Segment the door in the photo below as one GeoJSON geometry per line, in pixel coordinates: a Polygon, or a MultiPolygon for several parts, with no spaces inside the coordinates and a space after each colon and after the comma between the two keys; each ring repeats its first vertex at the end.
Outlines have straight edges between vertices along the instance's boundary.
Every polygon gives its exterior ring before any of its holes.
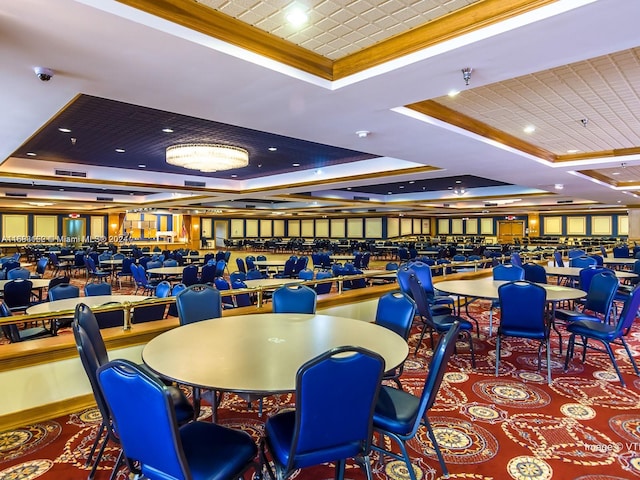
{"type": "Polygon", "coordinates": [[[215,239],[215,248],[225,248],[225,243],[224,241],[228,239],[228,221],[214,221],[215,239]]]}
{"type": "Polygon", "coordinates": [[[517,238],[519,242],[524,236],[525,226],[524,221],[520,220],[506,220],[502,221],[498,221],[498,243],[515,243],[517,238]]]}

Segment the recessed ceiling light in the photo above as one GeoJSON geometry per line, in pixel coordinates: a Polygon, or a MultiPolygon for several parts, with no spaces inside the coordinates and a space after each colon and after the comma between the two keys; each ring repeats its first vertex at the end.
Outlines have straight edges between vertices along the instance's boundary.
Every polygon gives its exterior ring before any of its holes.
{"type": "Polygon", "coordinates": [[[118,153],[124,153],[125,151],[126,150],[121,148],[117,148],[114,150],[118,153]]]}
{"type": "Polygon", "coordinates": [[[60,192],[64,191],[64,188],[59,188],[59,191],[62,191],[60,192]]]}
{"type": "Polygon", "coordinates": [[[162,132],[167,133],[173,133],[174,131],[173,129],[169,128],[164,128],[163,127],[162,132]]]}
{"type": "Polygon", "coordinates": [[[231,178],[237,178],[237,174],[233,174],[232,173],[231,178]]]}
{"type": "Polygon", "coordinates": [[[308,19],[307,14],[299,8],[294,8],[287,14],[286,18],[289,23],[293,26],[298,27],[306,23],[308,19]]]}
{"type": "Polygon", "coordinates": [[[406,187],[402,185],[398,187],[401,189],[404,189],[406,187]]]}
{"type": "Polygon", "coordinates": [[[409,181],[409,184],[413,184],[416,182],[414,181],[409,181]]]}
{"type": "Polygon", "coordinates": [[[456,184],[460,184],[463,182],[460,180],[456,180],[455,182],[456,184]]]}
{"type": "Polygon", "coordinates": [[[29,156],[36,156],[37,154],[33,152],[27,152],[26,155],[29,156]]]}
{"type": "Polygon", "coordinates": [[[273,152],[277,151],[277,147],[269,147],[268,150],[272,152],[273,152]]]}
{"type": "Polygon", "coordinates": [[[532,133],[536,130],[535,126],[531,125],[527,126],[522,130],[526,133],[532,133]]]}
{"type": "Polygon", "coordinates": [[[574,154],[579,152],[581,150],[575,149],[571,149],[567,150],[567,153],[570,154],[574,154]]]}
{"type": "Polygon", "coordinates": [[[347,190],[351,190],[353,188],[351,187],[347,187],[347,190]]]}
{"type": "Polygon", "coordinates": [[[71,131],[71,129],[61,127],[57,129],[59,130],[59,131],[63,133],[70,133],[71,131]]]}
{"type": "Polygon", "coordinates": [[[301,165],[298,163],[293,163],[292,166],[294,167],[298,167],[301,165]]]}
{"type": "Polygon", "coordinates": [[[388,195],[391,195],[393,193],[390,191],[389,190],[388,195]]]}
{"type": "Polygon", "coordinates": [[[358,137],[362,138],[366,138],[370,133],[369,131],[365,130],[360,130],[355,132],[358,137]]]}
{"type": "Polygon", "coordinates": [[[448,92],[448,96],[452,98],[457,96],[460,92],[459,90],[451,90],[448,92]]]}
{"type": "Polygon", "coordinates": [[[562,190],[564,187],[564,185],[559,183],[555,184],[555,189],[558,190],[562,190]]]}
{"type": "Polygon", "coordinates": [[[146,168],[146,165],[144,164],[138,164],[138,167],[141,168],[146,168]]]}

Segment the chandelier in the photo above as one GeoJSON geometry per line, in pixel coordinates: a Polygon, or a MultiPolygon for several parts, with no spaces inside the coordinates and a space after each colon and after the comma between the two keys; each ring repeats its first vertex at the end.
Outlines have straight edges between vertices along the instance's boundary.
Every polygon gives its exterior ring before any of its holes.
{"type": "Polygon", "coordinates": [[[242,148],[228,145],[214,144],[183,144],[168,147],[166,151],[166,163],[181,167],[204,172],[212,172],[247,167],[249,158],[248,151],[242,148]]]}

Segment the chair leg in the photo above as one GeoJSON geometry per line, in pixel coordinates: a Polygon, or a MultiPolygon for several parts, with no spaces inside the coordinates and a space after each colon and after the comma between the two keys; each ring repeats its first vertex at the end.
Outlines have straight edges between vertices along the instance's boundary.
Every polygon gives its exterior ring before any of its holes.
{"type": "Polygon", "coordinates": [[[475,370],[476,366],[475,355],[474,351],[473,344],[472,336],[470,331],[467,331],[468,337],[469,346],[471,357],[472,362],[472,366],[475,370]]]}
{"type": "Polygon", "coordinates": [[[636,374],[636,375],[640,376],[640,372],[631,352],[627,344],[624,339],[621,336],[620,340],[626,351],[636,374]]]}
{"type": "Polygon", "coordinates": [[[621,386],[626,387],[624,380],[620,371],[616,360],[610,345],[608,342],[602,342],[608,354],[616,372],[620,380],[621,386]]]}
{"type": "Polygon", "coordinates": [[[568,366],[569,362],[573,355],[575,342],[575,335],[571,334],[568,341],[567,350],[565,360],[564,369],[565,373],[568,369],[568,366]]]}
{"type": "Polygon", "coordinates": [[[501,337],[499,333],[496,340],[496,348],[495,357],[496,357],[495,361],[496,363],[495,374],[496,378],[499,374],[499,365],[500,357],[501,337]]]}
{"type": "Polygon", "coordinates": [[[548,384],[550,385],[552,381],[551,376],[551,363],[550,344],[550,340],[548,337],[546,340],[546,350],[547,366],[547,370],[548,384]]]}
{"type": "Polygon", "coordinates": [[[442,469],[444,478],[449,478],[449,473],[445,463],[434,433],[429,421],[425,412],[424,419],[424,423],[428,430],[429,437],[431,440],[435,451],[442,469]]]}

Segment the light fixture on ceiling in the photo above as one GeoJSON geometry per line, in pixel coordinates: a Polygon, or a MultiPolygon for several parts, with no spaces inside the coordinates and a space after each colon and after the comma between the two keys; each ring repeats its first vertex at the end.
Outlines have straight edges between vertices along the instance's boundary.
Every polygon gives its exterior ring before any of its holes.
{"type": "Polygon", "coordinates": [[[564,185],[560,183],[556,183],[554,187],[555,187],[556,190],[562,190],[564,187],[564,185]]]}
{"type": "Polygon", "coordinates": [[[358,137],[363,138],[367,138],[370,133],[370,131],[362,130],[360,130],[355,132],[358,137]]]}
{"type": "Polygon", "coordinates": [[[466,87],[467,85],[468,87],[469,83],[473,69],[469,67],[468,67],[461,69],[463,76],[463,78],[465,82],[466,87]]]}
{"type": "Polygon", "coordinates": [[[228,145],[214,144],[183,144],[168,147],[166,151],[166,162],[169,164],[189,169],[205,172],[211,172],[241,168],[248,166],[249,157],[248,151],[242,148],[228,145]]]}
{"type": "Polygon", "coordinates": [[[462,196],[466,194],[467,192],[467,191],[464,187],[460,186],[456,186],[456,187],[452,189],[454,194],[457,196],[462,196]]]}

